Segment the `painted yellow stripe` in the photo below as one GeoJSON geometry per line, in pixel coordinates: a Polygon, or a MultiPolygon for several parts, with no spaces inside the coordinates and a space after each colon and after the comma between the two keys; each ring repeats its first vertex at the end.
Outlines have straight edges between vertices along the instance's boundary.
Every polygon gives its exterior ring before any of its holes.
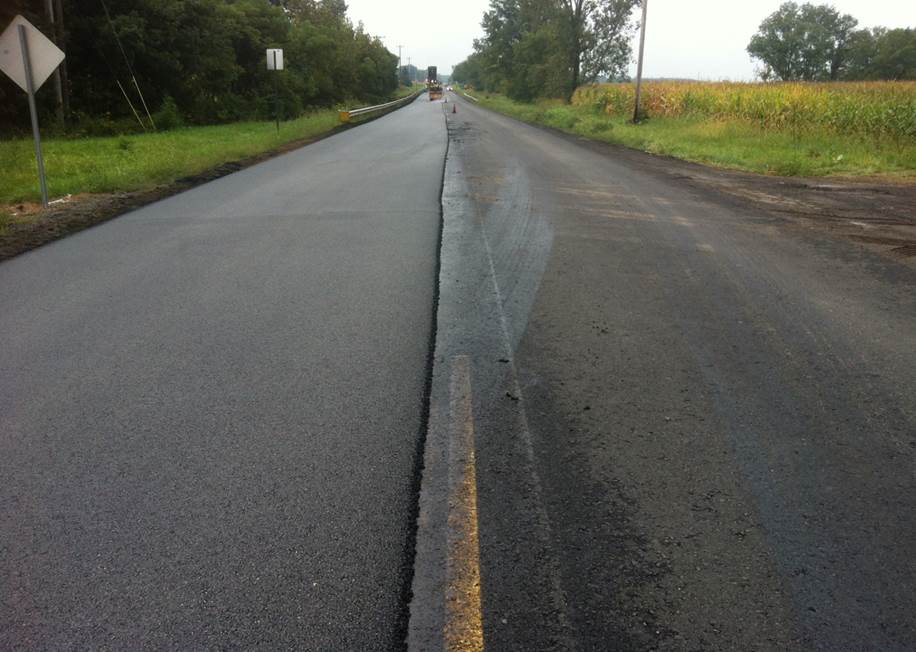
{"type": "Polygon", "coordinates": [[[450,389],[449,495],[447,580],[446,599],[445,648],[446,652],[475,652],[484,650],[481,610],[481,586],[478,531],[476,469],[474,452],[475,440],[470,369],[468,356],[456,356],[452,361],[450,389]]]}

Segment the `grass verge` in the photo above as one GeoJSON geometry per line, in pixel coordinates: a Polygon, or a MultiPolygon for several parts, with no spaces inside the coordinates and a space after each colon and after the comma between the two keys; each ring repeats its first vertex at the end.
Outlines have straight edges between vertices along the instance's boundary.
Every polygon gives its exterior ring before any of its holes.
{"type": "MultiPolygon", "coordinates": [[[[72,194],[142,190],[197,174],[228,161],[241,159],[281,147],[290,142],[311,138],[333,130],[339,123],[337,110],[323,110],[280,124],[279,132],[274,122],[246,122],[214,126],[181,128],[162,132],[116,137],[47,140],[42,143],[49,194],[52,198],[72,194]]],[[[30,138],[0,142],[0,204],[40,200],[33,144],[30,138]]]]}
{"type": "Polygon", "coordinates": [[[546,126],[592,139],[718,167],[782,176],[880,176],[906,182],[916,182],[916,142],[907,139],[869,138],[852,134],[840,134],[816,127],[800,130],[773,130],[739,119],[717,119],[697,117],[652,118],[636,126],[624,117],[607,115],[588,106],[566,105],[557,100],[546,100],[535,103],[521,103],[496,94],[474,94],[483,106],[527,122],[546,126]]]}

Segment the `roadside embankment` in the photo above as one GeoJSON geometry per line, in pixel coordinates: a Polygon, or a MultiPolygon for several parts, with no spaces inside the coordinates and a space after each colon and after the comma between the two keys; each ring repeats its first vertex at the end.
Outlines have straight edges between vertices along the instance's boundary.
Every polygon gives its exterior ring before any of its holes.
{"type": "Polygon", "coordinates": [[[648,117],[639,124],[632,124],[633,84],[606,84],[578,88],[570,105],[554,99],[524,104],[497,94],[474,93],[482,105],[530,123],[547,126],[595,140],[714,166],[779,176],[810,176],[881,177],[904,183],[916,182],[916,82],[885,82],[818,84],[718,84],[661,82],[645,84],[642,104],[648,117]]]}

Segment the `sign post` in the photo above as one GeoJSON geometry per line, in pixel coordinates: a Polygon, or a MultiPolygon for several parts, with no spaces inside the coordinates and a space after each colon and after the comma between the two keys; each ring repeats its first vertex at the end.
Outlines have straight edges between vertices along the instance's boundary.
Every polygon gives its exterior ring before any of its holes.
{"type": "MultiPolygon", "coordinates": [[[[283,56],[283,49],[266,49],[267,59],[267,70],[279,71],[284,69],[283,56]]],[[[275,75],[275,99],[276,125],[277,131],[279,134],[280,110],[279,85],[279,77],[275,75]]]]}
{"type": "Polygon", "coordinates": [[[20,41],[24,68],[31,119],[42,201],[44,207],[48,207],[48,194],[40,138],[40,134],[31,64],[28,46],[27,33],[24,25],[20,24],[17,28],[20,41]]]}
{"type": "Polygon", "coordinates": [[[48,207],[48,193],[41,146],[35,93],[64,59],[64,53],[22,16],[16,16],[0,36],[0,69],[27,93],[31,117],[37,165],[43,206],[48,207]]]}

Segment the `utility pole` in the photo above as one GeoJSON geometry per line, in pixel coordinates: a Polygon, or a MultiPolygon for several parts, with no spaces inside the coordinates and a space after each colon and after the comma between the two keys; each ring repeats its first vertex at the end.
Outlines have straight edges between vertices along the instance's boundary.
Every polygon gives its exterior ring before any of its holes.
{"type": "Polygon", "coordinates": [[[398,83],[400,86],[402,74],[402,67],[401,52],[404,45],[397,45],[399,51],[398,56],[398,83]]]}
{"type": "MultiPolygon", "coordinates": [[[[58,46],[62,51],[66,52],[66,45],[67,41],[64,21],[63,6],[62,0],[54,0],[55,14],[56,41],[58,46]]],[[[63,102],[64,117],[69,119],[70,111],[70,90],[68,74],[68,65],[66,59],[64,59],[58,69],[62,80],[63,102]]]]}
{"type": "Polygon", "coordinates": [[[640,99],[642,76],[644,53],[644,46],[646,27],[647,5],[648,0],[642,0],[642,16],[640,30],[640,39],[638,61],[634,113],[633,122],[638,124],[640,113],[640,99]]]}

